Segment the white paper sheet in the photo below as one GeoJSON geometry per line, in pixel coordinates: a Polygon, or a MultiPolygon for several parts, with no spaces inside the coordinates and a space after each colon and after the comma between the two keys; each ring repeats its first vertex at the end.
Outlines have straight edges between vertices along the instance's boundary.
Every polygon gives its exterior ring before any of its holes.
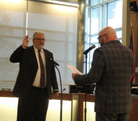
{"type": "Polygon", "coordinates": [[[83,75],[83,73],[82,73],[77,69],[73,66],[71,65],[67,65],[68,67],[72,72],[73,73],[77,73],[81,75],[83,75]]]}

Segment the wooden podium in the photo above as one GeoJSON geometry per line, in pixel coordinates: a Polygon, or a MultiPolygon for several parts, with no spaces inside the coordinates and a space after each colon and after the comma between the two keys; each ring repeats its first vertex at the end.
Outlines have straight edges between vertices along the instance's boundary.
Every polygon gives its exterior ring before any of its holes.
{"type": "MultiPolygon", "coordinates": [[[[84,107],[83,103],[85,102],[85,93],[74,93],[70,94],[64,94],[62,95],[63,99],[64,102],[64,100],[71,101],[71,114],[70,121],[83,121],[84,117],[83,118],[84,111],[84,107]]],[[[138,95],[133,95],[132,93],[132,111],[130,113],[130,117],[129,121],[138,121],[138,95]]],[[[12,92],[10,91],[0,91],[0,97],[13,97],[15,96],[12,96],[12,92]]],[[[87,94],[87,102],[93,102],[94,104],[95,99],[95,95],[93,94],[87,94]]],[[[60,94],[58,97],[53,95],[52,94],[52,99],[60,100],[60,94]]]]}

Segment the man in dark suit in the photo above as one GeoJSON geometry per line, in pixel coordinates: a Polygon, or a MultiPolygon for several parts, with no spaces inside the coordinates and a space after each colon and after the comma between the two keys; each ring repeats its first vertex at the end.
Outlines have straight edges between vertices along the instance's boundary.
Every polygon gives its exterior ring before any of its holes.
{"type": "Polygon", "coordinates": [[[101,47],[97,48],[94,53],[93,58],[92,66],[88,73],[89,74],[81,75],[74,73],[73,72],[72,77],[77,85],[85,85],[93,83],[96,83],[95,98],[95,103],[96,121],[128,121],[129,119],[129,113],[131,110],[131,97],[130,80],[131,76],[133,73],[133,66],[134,60],[132,51],[128,48],[123,45],[117,40],[117,36],[115,30],[112,28],[108,26],[99,32],[99,36],[98,38],[99,42],[101,45],[101,47]]]}
{"type": "Polygon", "coordinates": [[[34,121],[45,121],[48,105],[49,100],[51,97],[51,87],[53,87],[53,91],[57,96],[59,95],[58,88],[58,87],[54,66],[49,59],[53,58],[53,54],[47,50],[43,49],[45,42],[45,37],[43,32],[35,32],[33,36],[33,46],[27,47],[29,41],[28,38],[28,34],[24,39],[22,45],[17,48],[13,53],[10,58],[10,61],[14,63],[19,63],[19,71],[15,85],[13,91],[13,95],[19,97],[18,106],[18,110],[17,121],[31,121],[32,118],[33,120],[34,121]],[[41,84],[41,80],[43,81],[41,84]],[[40,56],[40,61],[39,59],[40,56]]]}

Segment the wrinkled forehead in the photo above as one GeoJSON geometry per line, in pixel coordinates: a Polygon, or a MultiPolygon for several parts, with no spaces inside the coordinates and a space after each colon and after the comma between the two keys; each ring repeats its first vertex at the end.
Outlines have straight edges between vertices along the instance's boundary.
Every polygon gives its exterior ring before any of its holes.
{"type": "Polygon", "coordinates": [[[33,35],[33,39],[37,37],[35,36],[39,36],[37,35],[40,34],[44,35],[45,34],[41,31],[36,31],[33,35]]]}
{"type": "Polygon", "coordinates": [[[35,36],[35,38],[45,38],[45,35],[42,33],[37,33],[35,36]]]}

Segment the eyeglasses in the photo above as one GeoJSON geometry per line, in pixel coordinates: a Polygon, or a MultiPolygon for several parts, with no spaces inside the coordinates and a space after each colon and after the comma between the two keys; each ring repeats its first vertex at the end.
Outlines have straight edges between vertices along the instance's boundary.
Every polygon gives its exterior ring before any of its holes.
{"type": "Polygon", "coordinates": [[[41,41],[42,40],[43,41],[47,41],[45,39],[37,38],[35,38],[36,40],[41,41]]]}
{"type": "Polygon", "coordinates": [[[96,38],[100,41],[100,38],[106,35],[107,34],[109,34],[107,33],[103,35],[102,35],[96,38]]]}

